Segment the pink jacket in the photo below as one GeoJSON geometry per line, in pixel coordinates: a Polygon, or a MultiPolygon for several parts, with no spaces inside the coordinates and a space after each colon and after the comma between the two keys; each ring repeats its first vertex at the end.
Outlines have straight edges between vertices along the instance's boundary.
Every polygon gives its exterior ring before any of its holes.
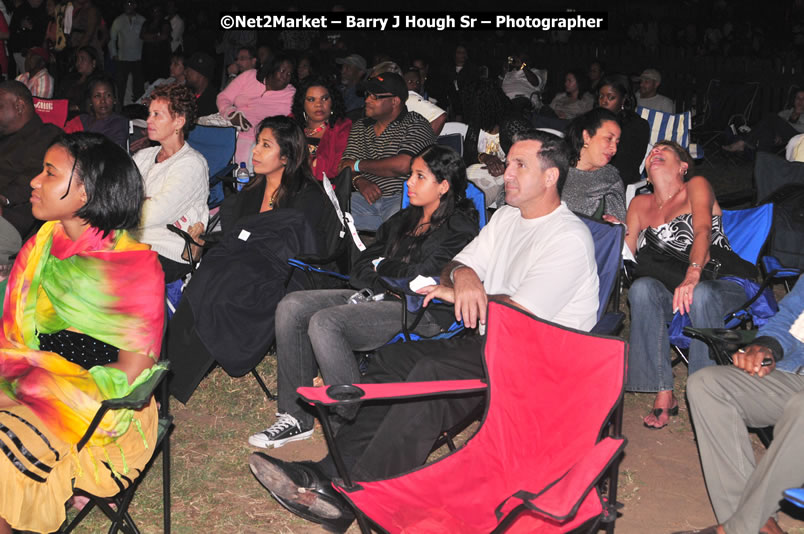
{"type": "Polygon", "coordinates": [[[295,90],[291,84],[279,91],[267,90],[265,84],[257,80],[257,69],[251,69],[238,75],[217,97],[216,102],[219,112],[224,117],[228,117],[233,111],[241,111],[252,126],[248,131],[240,132],[237,139],[236,156],[236,162],[249,162],[251,157],[251,149],[255,142],[256,134],[256,128],[261,120],[268,116],[279,115],[289,115],[295,90]]]}

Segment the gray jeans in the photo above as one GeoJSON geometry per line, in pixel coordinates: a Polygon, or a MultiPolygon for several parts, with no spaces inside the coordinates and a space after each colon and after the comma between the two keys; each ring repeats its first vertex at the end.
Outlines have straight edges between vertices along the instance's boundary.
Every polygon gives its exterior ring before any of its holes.
{"type": "Polygon", "coordinates": [[[787,373],[776,370],[760,379],[736,368],[714,366],[703,369],[688,378],[687,391],[707,488],[718,522],[723,524],[727,534],[755,534],[766,521],[778,508],[785,489],[801,486],[804,481],[804,456],[800,453],[804,440],[804,376],[787,373]],[[746,427],[763,427],[775,424],[773,442],[757,464],[746,427]]]}
{"type": "MultiPolygon", "coordinates": [[[[314,418],[297,396],[296,389],[303,386],[311,386],[319,368],[326,384],[360,383],[360,375],[354,351],[370,351],[382,346],[402,329],[402,303],[397,300],[351,304],[347,304],[348,298],[356,292],[352,289],[344,290],[316,290],[292,292],[284,297],[277,306],[275,330],[278,366],[278,412],[285,412],[294,416],[307,428],[312,427],[314,418]]],[[[426,313],[414,332],[426,336],[433,336],[442,330],[430,313],[426,313]]]]}

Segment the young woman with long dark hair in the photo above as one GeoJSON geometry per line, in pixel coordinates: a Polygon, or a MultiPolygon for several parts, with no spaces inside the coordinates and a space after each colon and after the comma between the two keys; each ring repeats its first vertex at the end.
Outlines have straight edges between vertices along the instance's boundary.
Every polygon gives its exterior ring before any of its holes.
{"type": "MultiPolygon", "coordinates": [[[[269,448],[309,437],[313,428],[313,417],[298,401],[295,388],[311,384],[319,369],[326,384],[354,383],[361,380],[353,350],[374,350],[385,343],[400,329],[400,302],[389,300],[348,303],[356,289],[370,288],[375,294],[383,292],[379,277],[408,278],[437,275],[446,263],[478,234],[477,214],[465,194],[467,182],[465,166],[460,156],[449,148],[434,145],[424,149],[412,159],[410,176],[407,181],[410,206],[394,215],[378,228],[376,241],[358,257],[351,271],[350,283],[354,289],[301,291],[288,294],[279,304],[276,315],[276,333],[278,368],[278,420],[266,430],[252,435],[249,440],[252,445],[269,448]]],[[[449,310],[442,316],[431,310],[426,313],[414,331],[425,336],[435,335],[455,319],[449,310]]]]}

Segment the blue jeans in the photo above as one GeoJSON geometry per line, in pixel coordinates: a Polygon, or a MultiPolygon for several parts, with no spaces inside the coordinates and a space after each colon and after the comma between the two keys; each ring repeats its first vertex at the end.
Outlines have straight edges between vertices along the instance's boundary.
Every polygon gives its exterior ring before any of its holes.
{"type": "Polygon", "coordinates": [[[355,220],[356,229],[360,231],[376,231],[381,224],[401,209],[401,193],[389,196],[382,196],[370,206],[361,193],[357,192],[353,192],[351,198],[351,212],[355,220]]]}
{"type": "MultiPolygon", "coordinates": [[[[629,289],[628,298],[631,309],[631,323],[629,357],[626,390],[638,392],[652,392],[672,390],[674,381],[671,364],[670,349],[667,326],[673,315],[672,306],[673,294],[657,279],[645,277],[636,280],[629,289]]],[[[744,290],[734,282],[715,280],[701,282],[695,287],[690,315],[692,325],[699,328],[724,327],[723,316],[744,303],[746,299],[744,290]]],[[[715,363],[710,357],[707,344],[693,339],[689,351],[689,374],[715,363]]]]}

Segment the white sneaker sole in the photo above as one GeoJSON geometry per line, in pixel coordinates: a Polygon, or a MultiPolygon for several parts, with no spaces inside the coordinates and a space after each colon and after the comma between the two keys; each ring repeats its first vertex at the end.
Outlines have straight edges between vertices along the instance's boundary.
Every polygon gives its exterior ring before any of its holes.
{"type": "Polygon", "coordinates": [[[309,430],[284,439],[274,440],[270,439],[264,432],[261,432],[251,435],[248,440],[249,444],[255,447],[268,449],[273,448],[278,448],[290,442],[303,440],[311,437],[313,433],[313,429],[309,430]]]}

